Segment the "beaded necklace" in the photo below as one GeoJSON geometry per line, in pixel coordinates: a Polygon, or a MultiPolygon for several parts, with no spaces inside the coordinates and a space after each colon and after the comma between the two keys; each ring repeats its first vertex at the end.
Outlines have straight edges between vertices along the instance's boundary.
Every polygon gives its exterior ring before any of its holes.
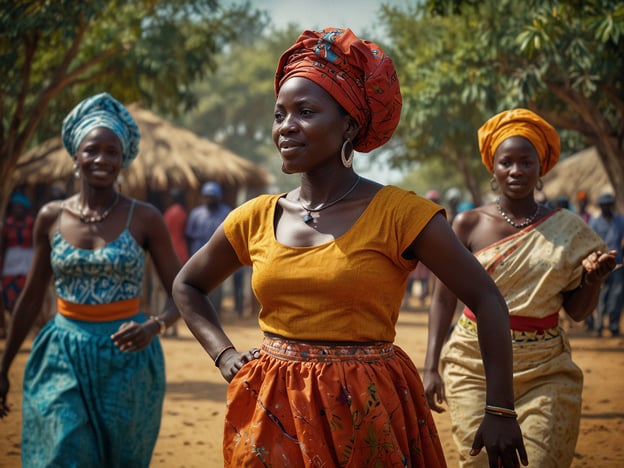
{"type": "Polygon", "coordinates": [[[86,215],[84,206],[80,205],[79,204],[80,221],[85,224],[98,223],[106,219],[116,205],[119,201],[120,197],[118,192],[116,192],[116,196],[112,204],[100,215],[96,215],[90,217],[86,215]]]}
{"type": "Polygon", "coordinates": [[[536,202],[536,208],[534,213],[530,216],[525,218],[524,222],[518,223],[513,221],[510,217],[502,208],[500,202],[500,196],[497,200],[497,207],[500,214],[505,221],[514,227],[520,229],[528,226],[533,223],[539,212],[540,206],[536,202]]]}

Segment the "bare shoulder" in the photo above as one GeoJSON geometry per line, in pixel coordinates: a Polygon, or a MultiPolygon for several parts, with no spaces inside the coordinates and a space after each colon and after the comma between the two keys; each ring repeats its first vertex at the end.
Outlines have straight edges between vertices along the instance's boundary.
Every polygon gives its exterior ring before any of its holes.
{"type": "Polygon", "coordinates": [[[163,218],[162,214],[155,206],[150,203],[135,199],[130,199],[135,203],[134,210],[134,215],[142,221],[158,220],[163,218]]]}
{"type": "Polygon", "coordinates": [[[48,230],[57,219],[63,207],[64,200],[54,200],[47,203],[40,208],[36,216],[36,222],[40,229],[48,230]]]}
{"type": "Polygon", "coordinates": [[[477,238],[481,236],[484,229],[487,231],[491,226],[493,217],[491,204],[487,204],[460,213],[453,219],[453,229],[455,233],[462,242],[469,250],[474,251],[476,247],[475,243],[475,234],[477,238]]]}
{"type": "Polygon", "coordinates": [[[453,221],[453,228],[456,232],[474,229],[483,219],[489,216],[489,207],[486,205],[467,210],[456,215],[453,221]]]}

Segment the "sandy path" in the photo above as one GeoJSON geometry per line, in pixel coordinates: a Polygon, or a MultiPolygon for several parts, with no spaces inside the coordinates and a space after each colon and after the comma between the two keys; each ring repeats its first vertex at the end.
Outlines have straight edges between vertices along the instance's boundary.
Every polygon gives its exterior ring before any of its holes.
{"type": "MultiPolygon", "coordinates": [[[[222,467],[221,441],[226,385],[218,371],[182,323],[179,337],[162,339],[167,361],[167,393],[160,436],[154,453],[152,467],[222,467]]],[[[578,326],[569,330],[574,358],[585,374],[584,398],[581,431],[573,467],[612,468],[624,466],[624,448],[622,443],[624,430],[624,339],[588,337],[578,326]]],[[[0,422],[0,467],[19,467],[21,420],[21,397],[20,392],[23,369],[30,347],[30,340],[19,354],[11,371],[12,389],[10,396],[12,411],[8,419],[0,422]]],[[[397,343],[410,354],[420,369],[424,360],[426,332],[426,314],[422,311],[402,313],[398,329],[397,343]]],[[[224,325],[239,350],[259,345],[260,337],[255,320],[250,318],[238,319],[230,311],[224,311],[224,325]]],[[[439,432],[443,441],[449,467],[457,466],[457,453],[451,438],[447,413],[435,416],[439,432]]],[[[5,346],[2,340],[0,350],[5,346]]]]}

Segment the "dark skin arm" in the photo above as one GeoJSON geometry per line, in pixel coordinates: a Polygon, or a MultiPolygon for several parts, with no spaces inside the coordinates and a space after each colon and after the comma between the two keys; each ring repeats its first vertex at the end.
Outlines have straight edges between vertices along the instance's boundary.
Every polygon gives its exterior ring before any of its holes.
{"type": "Polygon", "coordinates": [[[257,351],[250,351],[239,353],[225,333],[219,321],[218,315],[205,296],[242,266],[238,259],[221,226],[217,230],[209,241],[194,255],[185,264],[175,279],[173,289],[173,296],[182,316],[192,333],[213,360],[227,347],[232,346],[220,355],[218,366],[227,383],[231,381],[244,364],[260,356],[257,351]]]}
{"type": "Polygon", "coordinates": [[[6,416],[9,410],[6,397],[10,386],[8,375],[10,367],[18,351],[31,328],[41,308],[45,296],[46,286],[50,281],[52,273],[50,262],[50,246],[48,235],[50,228],[56,219],[60,204],[53,202],[43,207],[36,218],[33,235],[34,254],[25,285],[13,311],[8,337],[0,365],[0,418],[6,416]]]}
{"type": "Polygon", "coordinates": [[[585,271],[579,287],[570,292],[564,293],[563,307],[565,311],[571,318],[577,322],[583,321],[590,315],[597,305],[602,284],[611,271],[615,268],[616,262],[616,251],[615,250],[604,253],[599,251],[590,253],[581,263],[585,271]]]}
{"type": "MultiPolygon", "coordinates": [[[[484,364],[486,380],[486,404],[514,409],[514,399],[512,373],[512,351],[509,333],[509,321],[506,303],[491,278],[470,252],[461,243],[455,235],[444,217],[439,213],[429,223],[409,248],[408,251],[425,264],[440,281],[436,286],[436,295],[442,287],[447,287],[476,313],[478,327],[478,337],[484,364]]],[[[519,466],[518,456],[525,466],[528,462],[519,425],[515,419],[499,417],[486,414],[475,437],[472,454],[477,454],[484,446],[487,451],[490,467],[497,467],[500,460],[505,468],[519,466]]],[[[429,339],[436,343],[441,343],[450,323],[449,314],[440,312],[439,331],[444,329],[429,339]]],[[[453,302],[449,300],[445,305],[450,306],[453,302]]]]}
{"type": "MultiPolygon", "coordinates": [[[[174,251],[170,235],[163,218],[156,208],[149,204],[137,202],[130,229],[132,234],[143,247],[151,258],[163,287],[167,294],[167,299],[163,311],[157,316],[169,327],[178,320],[179,314],[172,297],[172,289],[173,281],[180,268],[179,261],[174,251]]],[[[140,324],[133,321],[125,322],[116,333],[110,336],[121,351],[135,352],[143,349],[149,345],[154,337],[160,332],[160,325],[156,320],[152,319],[140,324]]]]}

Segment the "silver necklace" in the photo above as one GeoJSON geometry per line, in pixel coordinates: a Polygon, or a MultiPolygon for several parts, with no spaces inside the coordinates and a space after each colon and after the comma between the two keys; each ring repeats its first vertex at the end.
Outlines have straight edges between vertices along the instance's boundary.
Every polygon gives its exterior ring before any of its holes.
{"type": "Polygon", "coordinates": [[[101,215],[91,216],[91,217],[86,215],[84,206],[80,205],[79,208],[80,217],[80,221],[87,224],[94,223],[98,223],[106,219],[113,209],[117,204],[120,198],[119,194],[120,193],[116,192],[116,196],[113,202],[101,215]]]}
{"type": "Polygon", "coordinates": [[[520,229],[528,226],[533,223],[538,214],[540,206],[536,202],[536,208],[534,213],[530,216],[525,218],[524,222],[518,223],[513,221],[510,217],[502,208],[500,202],[500,196],[497,200],[497,207],[500,214],[505,221],[516,228],[520,229]]]}
{"type": "Polygon", "coordinates": [[[339,202],[345,198],[354,191],[359,182],[361,178],[359,175],[353,185],[342,195],[336,199],[332,201],[325,204],[318,208],[310,208],[304,205],[300,197],[296,198],[302,208],[307,212],[303,219],[304,223],[308,224],[315,220],[315,216],[311,213],[317,213],[330,207],[339,202]]]}

